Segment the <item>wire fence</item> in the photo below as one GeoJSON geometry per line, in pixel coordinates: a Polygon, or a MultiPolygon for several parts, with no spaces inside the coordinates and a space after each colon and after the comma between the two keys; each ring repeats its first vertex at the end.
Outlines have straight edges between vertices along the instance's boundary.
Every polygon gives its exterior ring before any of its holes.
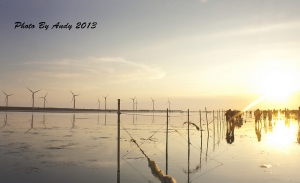
{"type": "MultiPolygon", "coordinates": [[[[119,111],[118,113],[119,125],[121,129],[130,139],[131,146],[135,146],[131,150],[123,154],[121,158],[140,175],[149,182],[151,182],[150,178],[137,167],[127,160],[132,153],[136,154],[140,151],[148,161],[148,165],[154,177],[162,182],[167,179],[173,180],[174,178],[168,174],[168,168],[170,165],[179,169],[183,169],[183,173],[187,174],[188,183],[215,169],[224,164],[216,159],[216,158],[226,151],[227,147],[222,143],[222,139],[224,139],[226,124],[224,116],[225,111],[221,110],[215,111],[207,111],[207,110],[190,113],[187,109],[187,113],[173,114],[175,113],[169,114],[168,108],[164,114],[159,114],[155,113],[151,114],[132,113],[119,111]],[[135,132],[138,130],[131,126],[136,122],[134,119],[141,117],[146,117],[159,118],[160,123],[154,125],[150,133],[145,131],[142,135],[135,132]],[[182,161],[177,161],[177,157],[173,155],[169,156],[171,154],[185,152],[187,149],[187,170],[185,165],[182,165],[182,161]],[[159,165],[152,158],[156,155],[153,151],[158,152],[165,157],[164,160],[160,157],[158,158],[160,162],[159,165]],[[122,116],[128,117],[133,116],[133,123],[123,122],[122,116]],[[198,163],[195,168],[191,168],[190,160],[198,159],[198,163]],[[165,171],[162,171],[162,161],[165,162],[165,171]],[[215,154],[216,147],[220,147],[220,149],[215,154]],[[213,162],[211,166],[206,163],[213,162]],[[205,165],[203,165],[203,161],[206,161],[205,165]],[[170,143],[172,144],[170,148],[170,143]]],[[[142,131],[146,129],[141,129],[138,131],[142,131]]]]}

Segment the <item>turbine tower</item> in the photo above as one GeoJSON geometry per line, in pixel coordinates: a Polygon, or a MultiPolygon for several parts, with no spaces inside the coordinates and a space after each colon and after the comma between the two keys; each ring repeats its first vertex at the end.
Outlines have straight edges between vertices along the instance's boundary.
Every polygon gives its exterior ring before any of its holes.
{"type": "Polygon", "coordinates": [[[49,103],[48,102],[46,99],[46,97],[48,93],[45,93],[47,94],[43,97],[39,97],[44,99],[44,109],[45,107],[45,102],[49,103]]]}
{"type": "Polygon", "coordinates": [[[34,108],[34,94],[41,90],[41,89],[34,92],[27,87],[27,88],[31,93],[32,91],[32,108],[34,108]]]}
{"type": "Polygon", "coordinates": [[[12,95],[15,95],[13,94],[6,94],[3,90],[3,92],[6,96],[5,100],[6,104],[6,107],[8,107],[8,97],[12,95]]]}
{"type": "Polygon", "coordinates": [[[134,110],[134,101],[136,97],[136,96],[133,98],[129,98],[133,100],[133,112],[134,110]]]}
{"type": "Polygon", "coordinates": [[[138,106],[137,99],[135,105],[136,103],[136,112],[137,110],[137,104],[138,106]]]}
{"type": "Polygon", "coordinates": [[[75,108],[75,100],[76,102],[75,97],[81,95],[79,94],[76,95],[70,90],[73,96],[72,99],[71,103],[73,100],[74,102],[74,110],[75,108]]]}
{"type": "Polygon", "coordinates": [[[169,98],[167,103],[169,103],[169,112],[170,110],[170,103],[169,98]]]}
{"type": "Polygon", "coordinates": [[[154,101],[156,101],[152,99],[152,98],[151,96],[153,108],[153,112],[154,110],[154,101]]]}
{"type": "Polygon", "coordinates": [[[106,99],[109,94],[105,96],[101,96],[105,98],[105,112],[106,110],[106,99]]]}
{"type": "Polygon", "coordinates": [[[98,96],[98,100],[97,103],[99,103],[98,106],[98,110],[100,110],[100,101],[98,96]]]}

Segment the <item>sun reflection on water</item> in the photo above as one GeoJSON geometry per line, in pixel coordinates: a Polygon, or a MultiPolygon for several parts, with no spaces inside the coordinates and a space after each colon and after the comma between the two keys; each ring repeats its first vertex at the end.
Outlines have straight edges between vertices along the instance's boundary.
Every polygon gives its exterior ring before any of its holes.
{"type": "Polygon", "coordinates": [[[278,120],[275,120],[271,122],[266,122],[267,124],[267,128],[265,136],[265,143],[268,147],[269,146],[281,149],[286,150],[296,142],[298,130],[298,124],[293,120],[288,119],[284,120],[279,118],[278,120]]]}

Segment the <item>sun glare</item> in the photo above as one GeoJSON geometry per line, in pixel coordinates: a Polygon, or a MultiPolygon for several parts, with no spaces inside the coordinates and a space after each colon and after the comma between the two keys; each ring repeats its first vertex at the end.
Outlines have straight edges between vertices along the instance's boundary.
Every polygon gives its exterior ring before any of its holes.
{"type": "Polygon", "coordinates": [[[268,129],[272,131],[271,133],[267,133],[266,136],[266,144],[270,146],[275,147],[282,149],[286,149],[287,148],[296,142],[296,136],[298,129],[298,125],[295,123],[294,123],[291,121],[288,122],[289,125],[286,124],[288,123],[282,120],[278,120],[272,125],[268,125],[268,129]]]}
{"type": "Polygon", "coordinates": [[[262,65],[256,72],[256,86],[259,92],[267,99],[276,102],[285,102],[288,98],[290,96],[295,92],[297,91],[297,83],[294,83],[295,79],[296,76],[297,78],[297,73],[295,69],[287,65],[282,62],[277,61],[273,61],[271,62],[267,62],[263,64],[262,65]]]}
{"type": "Polygon", "coordinates": [[[295,87],[293,86],[291,81],[293,80],[293,79],[290,73],[285,73],[281,71],[277,71],[275,70],[273,71],[269,71],[268,74],[266,74],[262,80],[263,85],[262,83],[261,89],[263,93],[266,98],[277,101],[284,101],[295,91],[296,91],[295,87]]]}

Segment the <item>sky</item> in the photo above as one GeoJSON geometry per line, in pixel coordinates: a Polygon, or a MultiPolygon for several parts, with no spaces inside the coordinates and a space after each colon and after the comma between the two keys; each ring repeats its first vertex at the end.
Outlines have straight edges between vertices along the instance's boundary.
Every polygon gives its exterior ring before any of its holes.
{"type": "MultiPolygon", "coordinates": [[[[138,109],[152,109],[152,98],[156,109],[163,110],[169,108],[168,99],[171,109],[188,110],[209,110],[228,109],[285,108],[298,109],[300,97],[300,11],[300,0],[249,0],[245,1],[235,0],[228,1],[220,0],[190,0],[186,1],[172,0],[142,0],[106,0],[66,1],[26,0],[22,1],[10,0],[1,0],[0,5],[0,89],[9,94],[15,94],[9,97],[8,106],[32,106],[31,93],[26,87],[34,91],[41,89],[35,96],[35,107],[43,107],[43,97],[47,94],[47,107],[60,107],[69,108],[73,107],[71,90],[80,96],[76,97],[76,108],[98,108],[97,100],[100,99],[100,109],[104,108],[104,96],[108,95],[106,103],[108,109],[117,109],[117,99],[121,99],[121,109],[132,109],[133,105],[131,98],[136,97],[138,109]],[[20,22],[27,26],[34,25],[32,29],[16,27],[15,22],[20,22]],[[52,26],[56,24],[72,26],[68,28],[56,28],[52,26]],[[46,29],[38,26],[41,21],[50,26],[46,29]],[[75,28],[78,23],[84,23],[85,28],[75,28]]],[[[0,99],[0,106],[5,106],[5,96],[2,92],[0,99]]]]}

